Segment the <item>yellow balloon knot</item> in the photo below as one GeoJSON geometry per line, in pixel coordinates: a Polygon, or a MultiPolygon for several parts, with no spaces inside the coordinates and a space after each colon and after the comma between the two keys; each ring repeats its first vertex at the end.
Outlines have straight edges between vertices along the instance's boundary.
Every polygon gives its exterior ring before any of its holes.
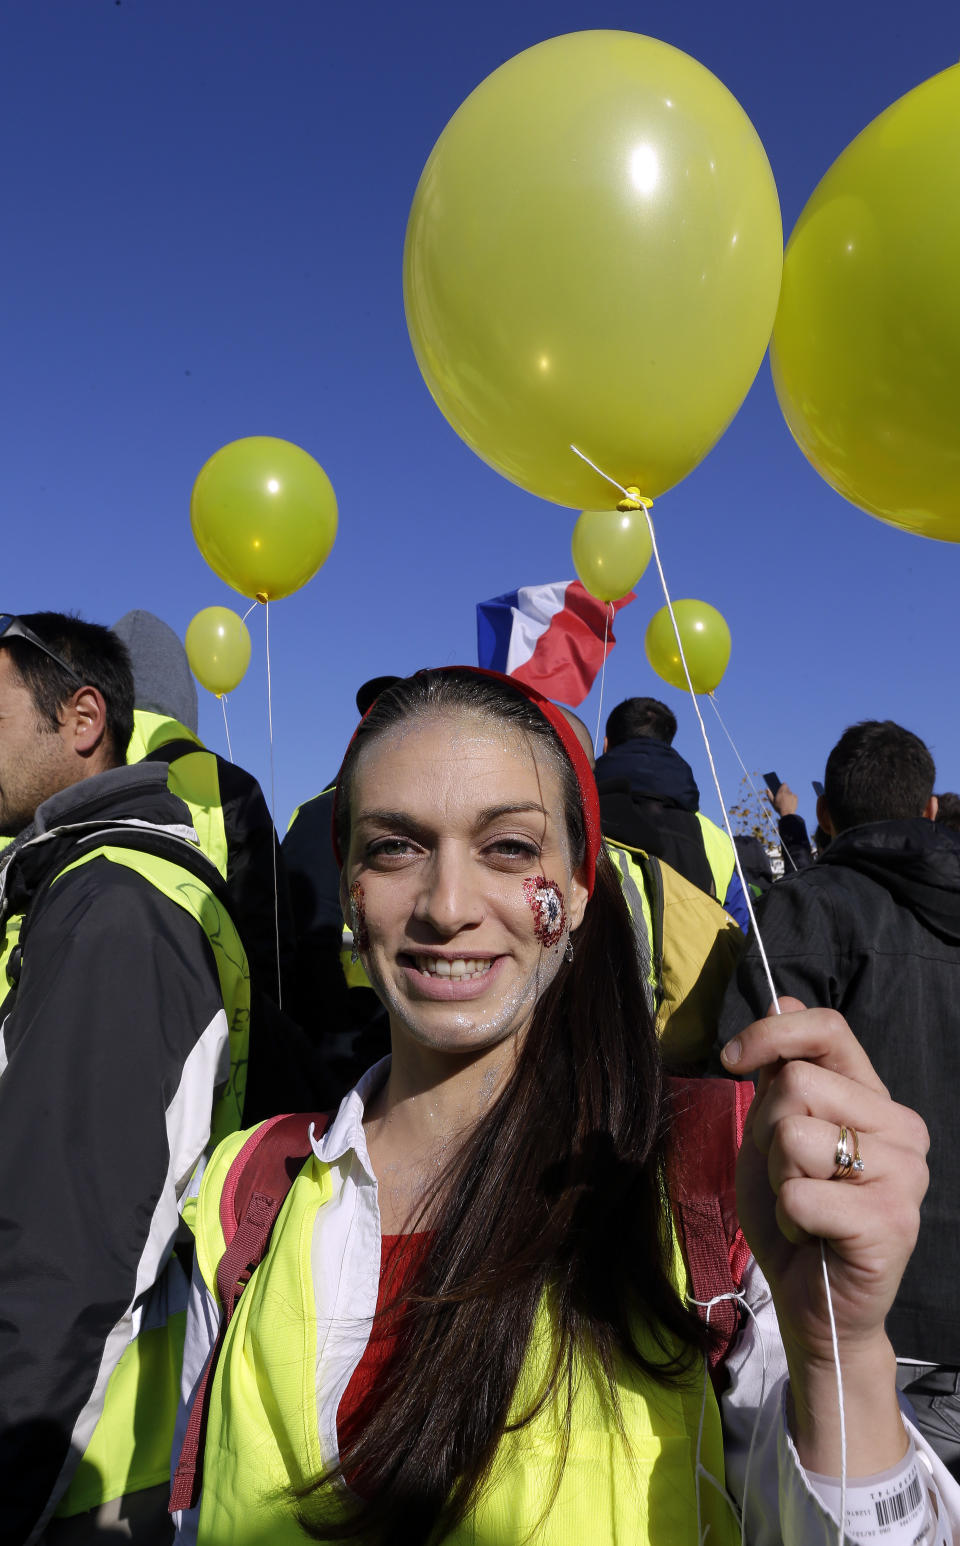
{"type": "Polygon", "coordinates": [[[635,511],[643,508],[647,510],[652,509],[653,500],[642,495],[637,487],[629,486],[627,490],[627,496],[619,501],[616,507],[618,511],[623,512],[635,511]]]}
{"type": "Polygon", "coordinates": [[[259,604],[266,604],[269,599],[267,592],[257,591],[254,598],[259,604]]]}

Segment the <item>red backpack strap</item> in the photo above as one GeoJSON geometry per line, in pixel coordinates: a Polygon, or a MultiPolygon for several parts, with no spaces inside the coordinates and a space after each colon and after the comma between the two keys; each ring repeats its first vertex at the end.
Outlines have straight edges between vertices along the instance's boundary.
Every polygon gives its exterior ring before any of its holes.
{"type": "MultiPolygon", "coordinates": [[[[751,1252],[740,1227],[736,1210],[736,1164],[754,1088],[750,1082],[676,1077],[669,1080],[673,1119],[668,1167],[671,1197],[695,1300],[706,1302],[721,1294],[738,1293],[751,1252]]],[[[732,1300],[723,1300],[711,1308],[709,1325],[716,1335],[707,1355],[711,1374],[719,1367],[739,1327],[740,1313],[732,1300]]],[[[707,1310],[698,1304],[698,1314],[706,1321],[707,1310]]]]}
{"type": "Polygon", "coordinates": [[[256,1128],[233,1160],[221,1192],[220,1219],[226,1248],[217,1268],[217,1289],[222,1308],[218,1333],[194,1393],[168,1506],[170,1512],[195,1507],[202,1483],[203,1457],[212,1378],[229,1324],[243,1289],[266,1253],[273,1225],[300,1170],[312,1151],[309,1133],[312,1122],[316,1138],[321,1136],[330,1121],[329,1114],[294,1114],[275,1116],[256,1128]]]}

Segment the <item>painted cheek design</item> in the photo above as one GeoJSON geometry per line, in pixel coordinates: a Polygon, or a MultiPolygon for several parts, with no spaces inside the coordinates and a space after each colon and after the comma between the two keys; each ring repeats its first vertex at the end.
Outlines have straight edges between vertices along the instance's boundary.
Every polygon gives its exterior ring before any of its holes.
{"type": "Polygon", "coordinates": [[[533,913],[535,935],[544,948],[549,948],[559,943],[566,929],[566,919],[563,895],[556,883],[540,875],[523,881],[523,892],[533,913]]]}
{"type": "Polygon", "coordinates": [[[366,923],[364,896],[362,885],[359,881],[355,881],[350,889],[350,900],[351,926],[353,937],[354,961],[361,952],[369,949],[369,936],[366,923]]]}

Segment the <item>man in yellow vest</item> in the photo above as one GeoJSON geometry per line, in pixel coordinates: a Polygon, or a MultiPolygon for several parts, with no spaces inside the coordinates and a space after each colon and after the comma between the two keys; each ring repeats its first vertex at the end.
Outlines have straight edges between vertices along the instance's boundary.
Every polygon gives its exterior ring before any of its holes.
{"type": "MultiPolygon", "coordinates": [[[[681,1072],[699,1072],[705,1068],[712,1054],[712,1044],[723,996],[744,944],[743,935],[732,917],[712,898],[664,861],[641,849],[604,834],[604,845],[617,870],[634,925],[639,955],[644,966],[651,1007],[667,1065],[681,1072]]],[[[577,735],[591,768],[596,767],[590,732],[576,714],[564,707],[560,709],[577,735]]]]}
{"type": "Polygon", "coordinates": [[[749,923],[746,900],[736,871],[733,846],[727,834],[699,811],[699,791],[690,766],[672,746],[678,723],[669,707],[656,699],[640,697],[623,701],[611,713],[607,721],[603,755],[597,760],[596,772],[604,834],[663,859],[695,885],[717,899],[746,933],[749,923]]]}
{"type": "Polygon", "coordinates": [[[128,763],[144,759],[169,762],[169,788],[190,806],[201,846],[220,871],[229,891],[233,916],[243,938],[252,973],[260,990],[276,1001],[280,996],[277,979],[278,933],[281,964],[285,968],[292,927],[282,861],[271,814],[257,779],[243,768],[207,749],[199,736],[197,693],[184,646],[171,627],[149,611],[136,609],[125,614],[112,628],[128,649],[134,676],[134,725],[127,756],[128,763]]]}
{"type": "Polygon", "coordinates": [[[205,1148],[239,1126],[246,1062],[249,980],[244,953],[223,897],[220,876],[199,850],[187,806],[166,789],[166,764],[124,765],[133,719],[133,682],[127,650],[108,629],[50,612],[0,616],[0,831],[13,839],[0,858],[0,920],[5,931],[0,1013],[0,1234],[8,1246],[0,1255],[0,1488],[5,1544],[88,1540],[123,1519],[138,1540],[150,1540],[150,1515],[162,1519],[187,1285],[173,1254],[179,1196],[205,1148]]]}
{"type": "Polygon", "coordinates": [[[229,908],[247,955],[251,979],[251,1019],[244,1124],[249,1124],[303,1102],[307,1090],[317,1099],[312,1053],[291,1000],[293,926],[284,864],[270,811],[257,779],[242,767],[206,748],[198,733],[197,691],[183,643],[168,624],[147,610],[133,609],[112,626],[130,654],[135,686],[134,723],[126,760],[166,763],[168,788],[188,805],[202,851],[215,864],[224,881],[229,908]]]}

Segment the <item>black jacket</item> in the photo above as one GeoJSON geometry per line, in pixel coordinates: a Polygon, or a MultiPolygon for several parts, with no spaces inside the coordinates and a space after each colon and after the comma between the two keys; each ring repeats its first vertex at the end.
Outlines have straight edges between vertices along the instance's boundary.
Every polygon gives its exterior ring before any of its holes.
{"type": "MultiPolygon", "coordinates": [[[[317,1094],[310,1046],[291,1006],[294,967],[293,924],[285,872],[273,821],[258,782],[249,772],[207,749],[176,720],[149,712],[150,719],[137,709],[130,763],[169,764],[168,788],[193,806],[193,816],[204,847],[204,818],[219,808],[226,848],[225,901],[245,948],[251,979],[251,1010],[244,1127],[308,1101],[314,1107],[317,1094]]],[[[219,867],[224,860],[213,846],[206,854],[219,867]]]]}
{"type": "MultiPolygon", "coordinates": [[[[930,1129],[930,1187],[922,1208],[920,1237],[886,1326],[898,1357],[960,1366],[960,1307],[955,1286],[960,1276],[960,1129],[955,1115],[960,1088],[960,836],[919,818],[875,823],[848,830],[835,839],[815,866],[783,878],[758,904],[758,921],[778,993],[839,1010],[847,1019],[894,1099],[919,1111],[930,1129]]],[[[720,1040],[725,1043],[744,1025],[767,1012],[770,997],[753,934],[722,1006],[720,1040]]]]}
{"type": "Polygon", "coordinates": [[[804,819],[798,814],[786,814],[779,818],[778,831],[784,858],[784,874],[809,867],[814,861],[811,844],[804,819]]]}
{"type": "Polygon", "coordinates": [[[229,1076],[228,1027],[214,953],[200,924],[141,874],[101,856],[61,874],[101,834],[132,818],[162,834],[189,825],[189,809],[166,790],[166,767],[141,765],[100,773],[41,804],[33,825],[7,852],[0,881],[0,921],[23,913],[22,956],[12,955],[0,1019],[0,1490],[4,1540],[13,1546],[29,1536],[63,1492],[103,1404],[103,1385],[131,1336],[131,1315],[143,1311],[171,1253],[178,1222],[177,1199],[207,1142],[216,1087],[229,1076]]]}
{"type": "Polygon", "coordinates": [[[370,986],[349,986],[342,967],[343,919],[339,897],[340,871],[334,856],[331,834],[334,791],[333,785],[298,807],[281,846],[288,879],[296,942],[294,969],[290,975],[290,1006],[315,1049],[315,1108],[335,1108],[367,1068],[390,1051],[389,1027],[385,1010],[370,986]]]}
{"type": "Polygon", "coordinates": [[[258,992],[279,1004],[278,969],[285,990],[285,973],[292,963],[292,921],[272,817],[256,779],[241,767],[207,749],[198,741],[197,690],[183,643],[167,624],[149,611],[136,608],[123,616],[112,629],[128,648],[135,678],[135,729],[127,760],[177,761],[185,754],[205,751],[217,769],[214,776],[197,777],[195,791],[184,790],[184,797],[201,805],[216,803],[222,810],[228,854],[226,876],[232,916],[244,943],[253,980],[258,992]]]}
{"type": "Polygon", "coordinates": [[[604,835],[663,859],[707,894],[716,896],[716,888],[696,813],[699,808],[699,790],[689,764],[670,746],[647,736],[630,739],[605,752],[597,761],[595,771],[604,835]]]}
{"type": "Polygon", "coordinates": [[[697,813],[700,802],[699,790],[690,765],[673,747],[649,737],[634,737],[612,748],[597,759],[596,768],[597,783],[625,780],[634,792],[661,800],[690,813],[697,813]]]}

